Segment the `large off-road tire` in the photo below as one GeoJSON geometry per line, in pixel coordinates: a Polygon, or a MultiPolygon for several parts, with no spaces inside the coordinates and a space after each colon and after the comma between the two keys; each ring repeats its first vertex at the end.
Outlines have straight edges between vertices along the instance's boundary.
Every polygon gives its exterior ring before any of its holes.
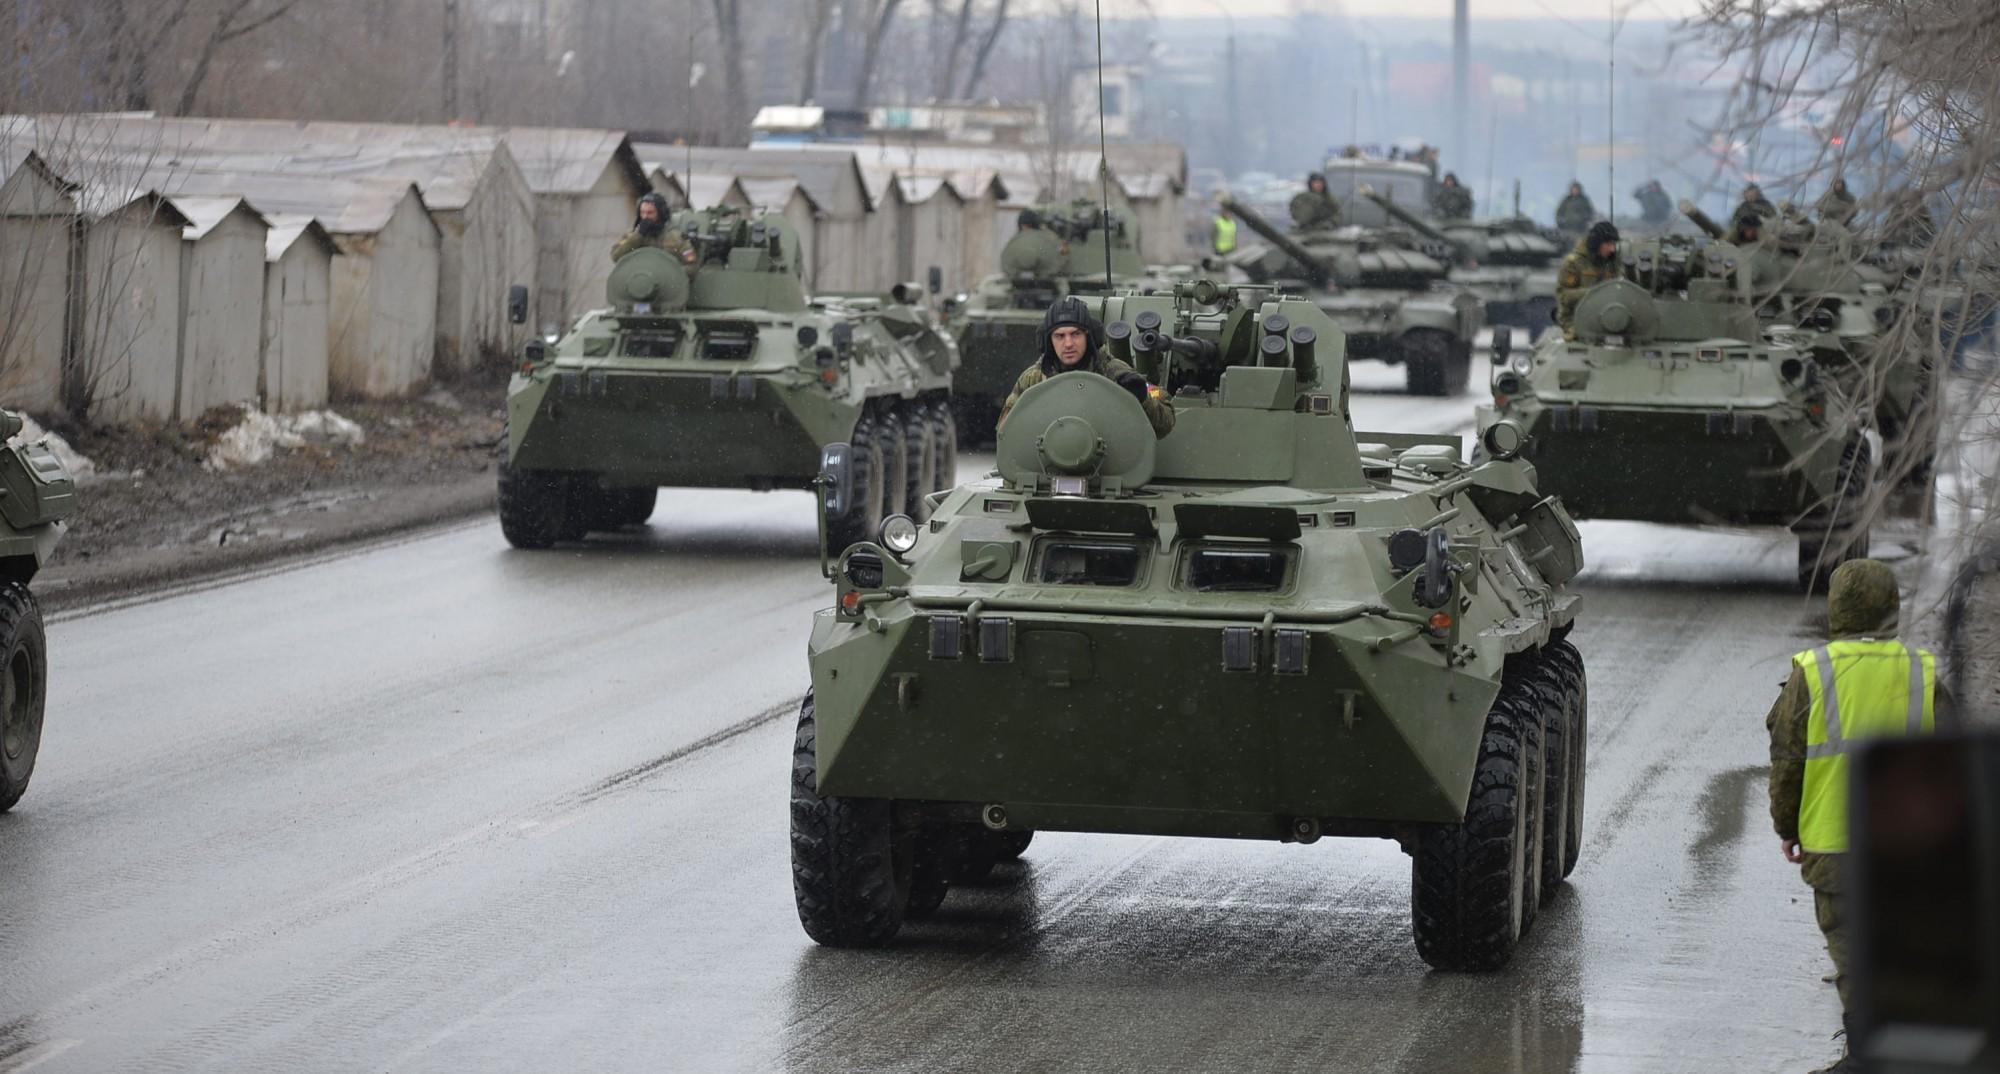
{"type": "Polygon", "coordinates": [[[37,600],[24,583],[14,580],[0,581],[0,812],[8,811],[23,795],[33,774],[41,740],[46,692],[47,653],[45,632],[37,600]]]}
{"type": "Polygon", "coordinates": [[[1516,658],[1521,662],[1521,673],[1530,679],[1535,697],[1534,714],[1519,724],[1521,785],[1528,829],[1524,832],[1520,934],[1525,937],[1531,930],[1543,898],[1543,880],[1542,861],[1549,844],[1546,814],[1549,795],[1546,733],[1547,723],[1559,718],[1561,698],[1547,667],[1536,653],[1516,658]]]}
{"type": "Polygon", "coordinates": [[[876,538],[884,516],[884,464],[878,448],[876,423],[873,414],[864,413],[849,436],[852,502],[845,514],[827,519],[829,552],[837,555],[853,544],[876,538]]]}
{"type": "Polygon", "coordinates": [[[1009,830],[992,833],[992,841],[1001,860],[1018,860],[1029,847],[1034,837],[1034,831],[1009,830]]]}
{"type": "Polygon", "coordinates": [[[922,921],[933,915],[948,895],[950,887],[948,844],[951,836],[943,825],[927,824],[914,837],[914,854],[911,866],[911,876],[904,914],[904,921],[922,921]]]}
{"type": "Polygon", "coordinates": [[[928,405],[918,401],[899,407],[899,415],[905,438],[906,475],[904,498],[907,513],[918,522],[926,521],[928,516],[923,500],[934,488],[937,454],[928,405]]]}
{"type": "Polygon", "coordinates": [[[645,525],[657,508],[658,488],[626,488],[605,490],[602,512],[606,528],[619,528],[645,525]]]}
{"type": "Polygon", "coordinates": [[[1552,641],[1538,656],[1538,681],[1544,685],[1544,702],[1548,706],[1543,725],[1543,750],[1546,774],[1542,819],[1542,845],[1538,854],[1541,896],[1545,900],[1553,894],[1573,866],[1572,836],[1580,846],[1580,819],[1571,812],[1581,807],[1581,742],[1579,738],[1582,666],[1580,654],[1566,641],[1552,641]]]}
{"type": "MultiPolygon", "coordinates": [[[[1566,719],[1560,724],[1564,740],[1560,747],[1545,743],[1545,749],[1553,756],[1560,752],[1566,755],[1565,797],[1564,816],[1556,872],[1557,883],[1567,878],[1574,870],[1579,859],[1583,840],[1583,821],[1587,772],[1588,719],[1588,694],[1587,673],[1581,653],[1565,637],[1553,641],[1544,651],[1545,657],[1554,668],[1563,692],[1566,719]]],[[[1549,879],[1545,871],[1544,884],[1545,895],[1549,887],[1549,879]]]]}
{"type": "Polygon", "coordinates": [[[1838,485],[1832,503],[1800,524],[1797,530],[1799,536],[1797,575],[1800,587],[1809,594],[1820,591],[1838,566],[1851,560],[1866,558],[1870,553],[1871,535],[1866,523],[1871,508],[1871,453],[1866,440],[1857,437],[1844,447],[1839,470],[1838,485]]]}
{"type": "Polygon", "coordinates": [[[567,475],[545,471],[516,470],[503,459],[498,465],[498,513],[503,535],[513,547],[525,549],[545,549],[566,537],[570,517],[573,483],[567,475]]]}
{"type": "Polygon", "coordinates": [[[1523,874],[1536,866],[1527,854],[1534,827],[1529,806],[1532,797],[1523,785],[1523,728],[1540,717],[1540,695],[1526,676],[1507,675],[1487,716],[1464,822],[1427,829],[1416,838],[1412,870],[1412,931],[1419,956],[1436,969],[1462,971],[1492,971],[1507,965],[1517,946],[1524,928],[1524,895],[1530,888],[1523,874]]]}
{"type": "Polygon", "coordinates": [[[1470,376],[1470,348],[1446,333],[1432,329],[1413,329],[1403,336],[1401,342],[1406,378],[1406,389],[1411,395],[1448,397],[1462,394],[1468,385],[1470,376]]]}
{"type": "Polygon", "coordinates": [[[957,426],[951,401],[942,399],[932,403],[931,418],[933,426],[933,441],[939,448],[936,469],[936,482],[931,491],[940,491],[956,487],[959,443],[957,426]]]}
{"type": "Polygon", "coordinates": [[[795,901],[802,927],[816,943],[839,947],[876,947],[886,945],[901,927],[910,896],[911,861],[896,853],[897,837],[894,806],[889,800],[822,797],[817,790],[815,698],[808,692],[798,718],[791,775],[790,806],[790,844],[795,901]]]}

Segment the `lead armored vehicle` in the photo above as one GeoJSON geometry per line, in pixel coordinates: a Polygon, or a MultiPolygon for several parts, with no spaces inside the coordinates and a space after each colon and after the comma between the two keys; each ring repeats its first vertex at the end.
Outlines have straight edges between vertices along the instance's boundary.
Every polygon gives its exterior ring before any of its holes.
{"type": "Polygon", "coordinates": [[[1528,432],[1524,457],[1534,463],[1541,483],[1581,518],[1625,519],[1658,523],[1788,527],[1797,535],[1799,583],[1812,589],[1841,562],[1868,554],[1869,534],[1861,518],[1873,471],[1865,417],[1810,352],[1766,340],[1751,304],[1745,252],[1721,242],[1702,248],[1670,238],[1639,243],[1624,267],[1624,277],[1593,286],[1575,311],[1573,339],[1552,333],[1535,348],[1496,361],[1492,406],[1478,409],[1479,428],[1510,421],[1528,432]]]}
{"type": "Polygon", "coordinates": [[[1349,227],[1288,234],[1250,207],[1225,196],[1221,203],[1271,247],[1247,246],[1231,259],[1252,281],[1306,292],[1346,337],[1348,357],[1373,359],[1404,366],[1407,391],[1415,395],[1450,396],[1464,392],[1469,379],[1472,341],[1485,320],[1479,299],[1447,282],[1448,262],[1422,250],[1412,237],[1398,229],[1349,227]]]}
{"type": "Polygon", "coordinates": [[[945,494],[927,524],[891,518],[878,542],[852,546],[832,568],[834,605],[816,616],[809,647],[812,688],[800,712],[791,779],[791,836],[797,908],[807,934],[825,945],[878,946],[937,907],[954,882],[979,876],[1044,832],[1106,832],[1312,843],[1327,836],[1392,838],[1413,855],[1413,929],[1418,953],[1439,968],[1492,969],[1507,962],[1541,900],[1575,865],[1581,838],[1585,731],[1583,662],[1566,639],[1578,612],[1579,537],[1561,503],[1540,493],[1509,423],[1489,432],[1487,463],[1462,462],[1457,437],[1353,432],[1344,395],[1344,343],[1334,323],[1310,301],[1198,280],[1163,294],[1096,298],[1113,352],[1171,391],[1176,427],[1160,439],[1127,389],[1092,373],[1059,374],[1025,392],[1000,434],[995,475],[945,494]]]}
{"type": "Polygon", "coordinates": [[[607,308],[587,313],[553,346],[534,344],[510,384],[497,506],[504,535],[515,547],[542,548],[589,533],[642,523],[653,513],[659,486],[755,489],[807,488],[820,470],[822,446],[843,443],[853,477],[844,497],[826,502],[827,522],[838,546],[874,531],[885,513],[921,513],[924,495],[950,485],[956,470],[956,440],[949,400],[956,348],[903,293],[889,297],[809,299],[801,283],[798,237],[781,216],[717,209],[677,214],[669,224],[687,241],[685,256],[645,247],[620,258],[607,281],[607,308]]]}
{"type": "Polygon", "coordinates": [[[43,443],[12,443],[24,425],[20,416],[0,410],[0,441],[8,441],[0,450],[0,662],[0,685],[0,813],[9,809],[25,794],[36,763],[42,734],[47,674],[46,638],[38,602],[28,586],[52,554],[76,506],[75,487],[57,456],[43,443]]]}
{"type": "Polygon", "coordinates": [[[1127,211],[1106,211],[1087,199],[1034,206],[1041,226],[1017,230],[1001,250],[999,273],[988,276],[954,308],[951,325],[961,356],[952,391],[960,437],[968,446],[992,444],[999,409],[1020,373],[1039,354],[1038,332],[1044,311],[1058,298],[1070,294],[1101,294],[1113,288],[1140,289],[1165,286],[1151,275],[1139,252],[1136,222],[1127,211]]]}

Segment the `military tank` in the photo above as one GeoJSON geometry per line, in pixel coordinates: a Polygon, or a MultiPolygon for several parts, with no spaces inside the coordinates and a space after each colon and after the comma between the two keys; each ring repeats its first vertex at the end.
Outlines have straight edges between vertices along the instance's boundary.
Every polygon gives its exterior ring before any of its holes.
{"type": "Polygon", "coordinates": [[[1479,298],[1449,283],[1447,262],[1421,250],[1414,240],[1394,229],[1350,227],[1288,234],[1252,208],[1226,196],[1221,201],[1244,225],[1271,244],[1268,248],[1247,246],[1230,260],[1253,281],[1311,293],[1314,302],[1345,335],[1349,359],[1371,359],[1404,366],[1407,391],[1415,395],[1450,396],[1462,393],[1469,382],[1472,341],[1485,321],[1479,298]]]}
{"type": "MultiPolygon", "coordinates": [[[[1592,287],[1575,310],[1573,340],[1552,333],[1536,348],[1496,359],[1492,405],[1478,408],[1478,428],[1513,422],[1530,437],[1522,456],[1534,464],[1543,487],[1560,496],[1575,516],[1661,523],[1788,527],[1797,535],[1799,583],[1813,589],[1842,561],[1867,555],[1869,538],[1862,511],[1874,470],[1867,421],[1811,352],[1766,339],[1751,303],[1750,258],[1735,246],[1669,237],[1637,243],[1620,277],[1592,287]]],[[[1510,351],[1506,340],[1496,340],[1496,355],[1510,351]]]]}
{"type": "Polygon", "coordinates": [[[1523,329],[1531,338],[1552,325],[1557,272],[1562,250],[1533,221],[1520,217],[1475,221],[1434,222],[1406,206],[1371,191],[1362,195],[1390,217],[1430,243],[1434,254],[1450,262],[1449,282],[1477,297],[1483,304],[1486,324],[1523,329]]]}
{"type": "Polygon", "coordinates": [[[966,447],[992,444],[999,410],[1018,376],[1039,352],[1038,332],[1043,313],[1058,298],[1071,293],[1096,294],[1114,288],[1160,288],[1166,282],[1154,278],[1140,257],[1136,220],[1124,210],[1104,211],[1087,199],[1033,206],[1041,226],[1017,231],[1001,250],[1000,271],[983,279],[973,291],[954,303],[949,326],[959,347],[960,361],[952,389],[959,436],[966,447]]]}
{"type": "Polygon", "coordinates": [[[766,490],[808,487],[824,465],[823,447],[840,443],[852,480],[826,506],[826,524],[838,545],[874,532],[884,514],[921,513],[924,495],[952,484],[957,443],[949,399],[957,348],[920,307],[921,289],[906,286],[885,297],[808,298],[801,283],[799,239],[783,217],[724,208],[677,214],[670,223],[687,242],[682,257],[651,246],[627,253],[614,267],[607,284],[607,308],[587,313],[554,345],[531,344],[509,387],[498,508],[503,534],[517,548],[538,548],[645,521],[654,512],[659,486],[766,490]]]}
{"type": "Polygon", "coordinates": [[[9,810],[24,794],[34,771],[42,735],[47,678],[47,645],[39,604],[29,587],[32,580],[53,553],[76,506],[75,487],[59,458],[42,442],[14,443],[24,421],[12,412],[0,411],[0,440],[8,441],[0,451],[0,659],[4,659],[4,696],[0,696],[0,813],[9,810]]]}
{"type": "MultiPolygon", "coordinates": [[[[1929,347],[1913,348],[1898,338],[1898,322],[1907,317],[1924,322],[1914,338],[1926,339],[1934,335],[1933,317],[1901,287],[1897,276],[1870,261],[1847,228],[1828,220],[1811,221],[1798,217],[1763,222],[1763,241],[1745,254],[1751,273],[1752,301],[1768,338],[1808,352],[1850,397],[1873,400],[1872,419],[1884,445],[1880,474],[1890,483],[1885,503],[1902,515],[1925,515],[1930,505],[1936,450],[1934,404],[1939,373],[1929,347]]],[[[1683,215],[1714,240],[1727,241],[1723,227],[1685,198],[1678,204],[1683,215]]]]}
{"type": "Polygon", "coordinates": [[[831,568],[836,598],[815,620],[808,651],[812,685],[799,715],[791,778],[791,843],[796,903],[805,932],[823,945],[877,946],[1044,832],[1130,833],[1311,843],[1329,836],[1395,838],[1413,857],[1413,932],[1418,953],[1436,967],[1482,971],[1506,964],[1544,896],[1574,867],[1581,841],[1585,727],[1583,661],[1568,640],[1580,599],[1567,585],[1582,564],[1579,536],[1560,502],[1539,492],[1510,422],[1488,430],[1488,462],[1468,466],[1455,437],[1353,432],[1344,392],[1345,345],[1336,323],[1310,300],[1195,280],[1166,293],[1089,298],[1107,324],[1108,348],[1171,394],[1177,425],[1160,440],[1127,390],[1094,373],[1059,374],[1025,392],[1000,432],[995,475],[945,494],[926,525],[890,518],[877,542],[854,545],[831,568]]]}

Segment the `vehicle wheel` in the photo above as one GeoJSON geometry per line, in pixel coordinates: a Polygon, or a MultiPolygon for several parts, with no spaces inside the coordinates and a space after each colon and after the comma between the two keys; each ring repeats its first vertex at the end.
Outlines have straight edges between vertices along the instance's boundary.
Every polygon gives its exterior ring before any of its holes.
{"type": "Polygon", "coordinates": [[[607,524],[612,527],[627,527],[645,525],[657,508],[658,488],[650,488],[623,488],[607,491],[605,512],[607,524]]]}
{"type": "Polygon", "coordinates": [[[581,541],[591,530],[608,528],[603,520],[608,511],[605,502],[606,492],[588,474],[571,477],[566,509],[558,539],[567,542],[581,541]]]}
{"type": "Polygon", "coordinates": [[[1436,330],[1418,329],[1406,333],[1401,343],[1406,376],[1406,389],[1411,395],[1434,396],[1448,396],[1462,393],[1469,379],[1469,353],[1456,346],[1450,336],[1436,330]]]}
{"type": "Polygon", "coordinates": [[[951,856],[949,878],[954,884],[977,884],[987,879],[1001,859],[999,845],[992,832],[980,825],[965,825],[960,831],[951,856]]]}
{"type": "Polygon", "coordinates": [[[883,490],[884,480],[883,461],[877,449],[876,427],[873,415],[863,413],[849,436],[853,502],[842,516],[827,519],[829,553],[836,555],[855,543],[875,538],[885,516],[883,490]]]}
{"type": "Polygon", "coordinates": [[[1531,930],[1542,900],[1543,858],[1548,845],[1548,828],[1546,819],[1549,797],[1546,729],[1550,721],[1559,717],[1560,694],[1539,654],[1524,654],[1520,671],[1532,683],[1533,710],[1518,726],[1522,806],[1526,819],[1524,829],[1520,934],[1525,937],[1531,930]]]}
{"type": "Polygon", "coordinates": [[[12,807],[26,791],[36,763],[43,726],[47,665],[46,640],[38,601],[23,582],[12,580],[0,582],[0,813],[12,807]]]}
{"type": "MultiPolygon", "coordinates": [[[[880,458],[883,517],[908,512],[907,494],[909,487],[909,455],[904,427],[899,416],[892,410],[886,410],[878,419],[876,435],[880,458]]],[[[870,529],[866,539],[874,539],[877,529],[870,529]]]]}
{"type": "Polygon", "coordinates": [[[1575,708],[1577,701],[1576,679],[1581,664],[1570,660],[1575,651],[1564,642],[1553,642],[1539,652],[1536,673],[1544,685],[1543,696],[1546,709],[1543,724],[1543,750],[1546,776],[1542,817],[1542,845],[1537,856],[1542,898],[1551,897],[1565,876],[1571,826],[1572,784],[1579,778],[1576,765],[1575,708]]]}
{"type": "Polygon", "coordinates": [[[949,893],[948,858],[949,835],[941,826],[933,824],[924,827],[915,837],[915,852],[912,863],[908,898],[904,912],[904,921],[921,921],[933,915],[949,893]]]}
{"type": "Polygon", "coordinates": [[[1522,728],[1539,717],[1538,693],[1524,677],[1507,675],[1487,717],[1464,822],[1430,828],[1417,837],[1412,866],[1412,931],[1419,956],[1440,970],[1491,971],[1507,965],[1519,943],[1524,923],[1523,893],[1529,890],[1522,873],[1533,867],[1526,854],[1531,831],[1528,798],[1523,789],[1522,728]]]}
{"type": "MultiPolygon", "coordinates": [[[[1558,880],[1568,878],[1579,860],[1583,836],[1583,820],[1586,797],[1588,729],[1588,692],[1587,673],[1581,653],[1564,637],[1553,641],[1544,652],[1555,667],[1564,695],[1563,752],[1567,755],[1566,800],[1558,880]]],[[[1553,756],[1556,752],[1553,746],[1548,748],[1553,756]]],[[[1545,875],[1545,891],[1549,884],[1545,875]]]]}
{"type": "Polygon", "coordinates": [[[810,691],[802,702],[795,739],[790,791],[790,834],[795,903],[803,928],[816,943],[840,947],[874,947],[886,945],[901,927],[910,894],[911,869],[908,860],[898,861],[893,803],[887,800],[822,797],[817,791],[815,705],[810,691]]]}
{"type": "Polygon", "coordinates": [[[992,833],[991,840],[1001,860],[1018,860],[1030,845],[1034,837],[1034,831],[1009,830],[992,833]]]}
{"type": "Polygon", "coordinates": [[[939,400],[932,405],[933,442],[938,448],[934,491],[956,488],[957,482],[958,450],[959,445],[957,427],[952,405],[949,400],[939,400]]]}
{"type": "Polygon", "coordinates": [[[901,409],[901,423],[904,430],[907,462],[905,501],[908,515],[918,522],[926,521],[927,515],[924,498],[934,487],[937,457],[928,407],[918,401],[901,409]]]}
{"type": "Polygon", "coordinates": [[[566,527],[571,510],[571,483],[565,475],[543,471],[515,470],[503,458],[498,467],[498,513],[503,535],[513,547],[528,549],[544,549],[565,538],[566,527]]]}

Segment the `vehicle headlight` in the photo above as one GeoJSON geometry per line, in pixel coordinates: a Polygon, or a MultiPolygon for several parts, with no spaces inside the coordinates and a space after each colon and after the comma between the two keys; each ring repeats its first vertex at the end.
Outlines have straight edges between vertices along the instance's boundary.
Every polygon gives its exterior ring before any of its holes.
{"type": "Polygon", "coordinates": [[[915,521],[905,514],[896,514],[890,516],[883,521],[880,532],[880,541],[885,548],[898,556],[906,554],[913,549],[918,539],[919,529],[915,521]]]}

